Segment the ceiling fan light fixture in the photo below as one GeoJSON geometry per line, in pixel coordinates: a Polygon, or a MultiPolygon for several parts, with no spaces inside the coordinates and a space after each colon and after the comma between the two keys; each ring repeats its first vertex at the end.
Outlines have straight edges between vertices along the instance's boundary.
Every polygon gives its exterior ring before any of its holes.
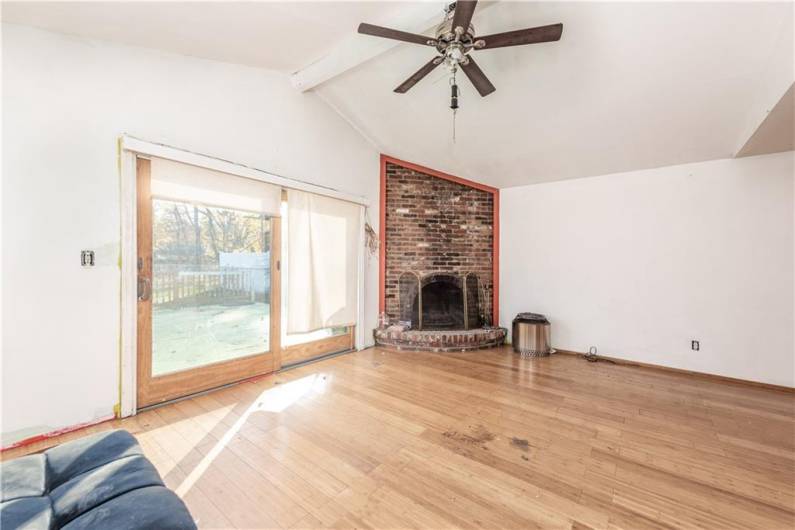
{"type": "Polygon", "coordinates": [[[448,56],[452,60],[458,62],[464,59],[464,51],[462,50],[460,44],[456,46],[451,46],[448,52],[448,56]]]}

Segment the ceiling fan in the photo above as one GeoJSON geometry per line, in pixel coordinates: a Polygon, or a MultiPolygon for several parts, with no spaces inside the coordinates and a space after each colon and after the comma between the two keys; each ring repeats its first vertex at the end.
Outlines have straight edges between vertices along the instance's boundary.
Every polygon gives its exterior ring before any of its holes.
{"type": "Polygon", "coordinates": [[[562,23],[482,36],[475,36],[475,30],[471,23],[477,0],[459,0],[446,6],[444,20],[437,28],[435,37],[431,38],[426,36],[364,23],[360,24],[358,28],[359,33],[427,46],[434,47],[439,54],[393,90],[398,93],[405,93],[443,62],[451,71],[451,108],[455,110],[458,106],[458,88],[455,82],[455,74],[460,67],[475,87],[480,95],[484,97],[497,90],[470,55],[472,50],[489,49],[545,42],[560,40],[562,32],[562,23]]]}

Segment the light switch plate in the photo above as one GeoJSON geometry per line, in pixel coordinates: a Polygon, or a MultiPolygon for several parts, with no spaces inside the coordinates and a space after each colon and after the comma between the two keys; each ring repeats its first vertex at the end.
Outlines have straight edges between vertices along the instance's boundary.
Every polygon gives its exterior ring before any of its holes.
{"type": "Polygon", "coordinates": [[[81,266],[86,267],[93,267],[95,264],[95,254],[93,250],[81,250],[81,266]]]}

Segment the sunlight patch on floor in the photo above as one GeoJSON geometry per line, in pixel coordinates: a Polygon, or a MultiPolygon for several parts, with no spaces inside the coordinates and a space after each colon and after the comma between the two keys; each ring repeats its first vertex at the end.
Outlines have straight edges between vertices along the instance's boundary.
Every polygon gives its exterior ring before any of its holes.
{"type": "Polygon", "coordinates": [[[280,413],[305,396],[312,392],[324,392],[327,384],[327,375],[318,373],[303,377],[299,379],[278,385],[264,391],[225,433],[189,474],[176,490],[177,495],[183,498],[246,423],[251,415],[256,412],[265,412],[280,413]]]}

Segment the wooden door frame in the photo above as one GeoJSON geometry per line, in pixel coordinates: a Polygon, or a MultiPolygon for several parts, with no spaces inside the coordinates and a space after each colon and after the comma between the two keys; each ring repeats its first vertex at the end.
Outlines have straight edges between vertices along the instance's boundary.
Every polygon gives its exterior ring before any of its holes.
{"type": "MultiPolygon", "coordinates": [[[[136,197],[136,157],[157,157],[215,170],[292,189],[296,189],[344,200],[367,207],[372,206],[368,198],[276,175],[263,170],[233,163],[211,155],[194,152],[121,134],[116,143],[117,168],[120,187],[120,233],[121,239],[120,248],[120,336],[118,352],[108,352],[108,355],[117,355],[119,370],[117,374],[118,400],[113,410],[117,417],[127,417],[135,414],[137,410],[137,361],[136,346],[137,342],[136,197]]],[[[365,322],[365,279],[367,275],[367,263],[364,231],[361,230],[358,261],[359,265],[357,323],[355,334],[355,348],[362,349],[368,344],[365,322]]],[[[365,213],[363,208],[360,217],[363,226],[365,219],[365,213]]],[[[278,369],[279,358],[274,360],[274,369],[278,369]]]]}
{"type": "Polygon", "coordinates": [[[283,366],[288,366],[297,364],[327,355],[351,350],[355,348],[356,336],[356,325],[348,326],[348,332],[324,338],[288,346],[282,348],[280,357],[283,366]]]}
{"type": "MultiPolygon", "coordinates": [[[[280,277],[281,224],[279,217],[271,217],[271,270],[269,351],[205,365],[187,370],[170,373],[155,377],[151,376],[151,316],[152,298],[137,302],[137,321],[148,320],[149,326],[137,326],[136,341],[136,409],[141,408],[278,370],[281,366],[280,331],[281,296],[280,277]]],[[[140,156],[136,156],[136,231],[137,251],[136,268],[141,265],[140,275],[152,283],[152,199],[150,191],[150,160],[140,156]]]]}

